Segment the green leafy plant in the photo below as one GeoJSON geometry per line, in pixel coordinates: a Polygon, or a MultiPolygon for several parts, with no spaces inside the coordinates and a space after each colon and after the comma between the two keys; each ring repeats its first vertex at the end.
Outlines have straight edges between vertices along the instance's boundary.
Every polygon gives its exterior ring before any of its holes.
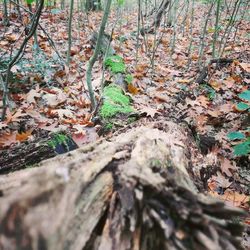
{"type": "Polygon", "coordinates": [[[234,151],[234,154],[237,156],[245,156],[249,154],[250,154],[250,137],[248,137],[245,141],[233,147],[234,151]]]}
{"type": "Polygon", "coordinates": [[[53,147],[51,148],[55,149],[57,145],[64,144],[66,147],[67,145],[68,140],[69,142],[69,138],[64,134],[59,133],[54,135],[53,135],[52,139],[47,142],[48,146],[53,147]]]}
{"type": "Polygon", "coordinates": [[[230,132],[227,136],[227,138],[231,141],[235,141],[240,140],[241,142],[234,146],[233,145],[234,155],[237,156],[245,156],[249,154],[250,154],[250,136],[246,137],[245,133],[244,133],[237,131],[233,131],[235,132],[230,132]]]}
{"type": "Polygon", "coordinates": [[[133,80],[133,76],[131,74],[127,74],[125,78],[125,81],[129,84],[131,84],[133,80]]]}
{"type": "Polygon", "coordinates": [[[122,7],[120,6],[124,5],[125,0],[117,0],[117,1],[118,6],[122,7]]]}
{"type": "Polygon", "coordinates": [[[206,84],[202,84],[201,87],[205,90],[206,94],[209,99],[209,100],[213,100],[216,96],[216,91],[210,86],[206,84]]]}
{"type": "Polygon", "coordinates": [[[27,5],[28,4],[32,4],[35,0],[26,0],[27,5]]]}
{"type": "Polygon", "coordinates": [[[250,90],[247,90],[243,92],[238,95],[238,96],[242,101],[236,104],[236,109],[239,111],[246,111],[246,110],[250,111],[250,90]]]}
{"type": "Polygon", "coordinates": [[[112,55],[114,56],[110,56],[106,58],[104,63],[105,65],[105,66],[109,67],[114,74],[119,73],[125,73],[126,69],[126,67],[124,63],[123,58],[117,55],[112,55]]]}

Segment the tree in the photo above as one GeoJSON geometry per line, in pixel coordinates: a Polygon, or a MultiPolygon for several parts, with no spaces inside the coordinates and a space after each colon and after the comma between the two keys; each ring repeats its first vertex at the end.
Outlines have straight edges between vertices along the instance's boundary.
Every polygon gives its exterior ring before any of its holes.
{"type": "Polygon", "coordinates": [[[101,10],[101,0],[86,0],[86,2],[85,7],[87,11],[92,11],[101,10]]]}

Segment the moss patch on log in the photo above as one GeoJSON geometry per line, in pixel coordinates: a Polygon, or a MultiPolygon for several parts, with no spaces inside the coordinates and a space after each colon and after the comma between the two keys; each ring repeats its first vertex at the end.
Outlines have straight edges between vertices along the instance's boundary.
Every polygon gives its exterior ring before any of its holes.
{"type": "Polygon", "coordinates": [[[114,84],[110,84],[110,85],[105,87],[103,93],[103,104],[100,110],[100,114],[102,119],[104,120],[109,119],[114,117],[118,114],[128,114],[133,112],[134,111],[130,103],[130,98],[124,94],[123,90],[118,86],[114,84]]]}

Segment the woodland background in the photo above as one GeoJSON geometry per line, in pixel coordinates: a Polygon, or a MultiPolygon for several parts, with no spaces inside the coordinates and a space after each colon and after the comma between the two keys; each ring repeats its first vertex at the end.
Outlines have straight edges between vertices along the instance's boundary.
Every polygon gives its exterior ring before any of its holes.
{"type": "MultiPolygon", "coordinates": [[[[250,48],[249,44],[250,2],[246,0],[191,0],[187,1],[177,0],[145,1],[117,0],[40,1],[2,0],[0,4],[0,142],[0,172],[3,183],[5,175],[14,171],[35,166],[41,161],[82,146],[122,133],[126,134],[140,126],[150,127],[152,123],[170,121],[175,122],[177,131],[180,124],[185,124],[192,135],[196,146],[190,146],[190,152],[197,146],[199,151],[192,160],[194,174],[200,182],[200,191],[220,199],[230,206],[240,208],[249,213],[250,169],[250,48]],[[46,142],[47,147],[41,147],[46,142]]],[[[240,220],[246,227],[243,240],[246,249],[249,245],[249,217],[240,220]]]]}

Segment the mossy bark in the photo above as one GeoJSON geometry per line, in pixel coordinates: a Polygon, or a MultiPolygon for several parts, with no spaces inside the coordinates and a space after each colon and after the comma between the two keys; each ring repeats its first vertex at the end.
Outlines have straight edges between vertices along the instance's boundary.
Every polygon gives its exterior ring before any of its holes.
{"type": "Polygon", "coordinates": [[[107,132],[124,126],[131,123],[131,122],[136,120],[138,115],[136,111],[133,109],[131,97],[127,95],[123,88],[115,84],[111,84],[105,87],[104,87],[101,104],[98,113],[101,122],[102,128],[99,132],[100,135],[107,132]]]}
{"type": "Polygon", "coordinates": [[[220,201],[210,199],[199,193],[194,183],[197,179],[192,170],[192,157],[196,157],[195,144],[186,127],[172,122],[158,122],[150,124],[145,127],[137,127],[110,139],[99,141],[61,156],[43,162],[39,168],[27,169],[4,176],[0,176],[0,249],[35,249],[58,250],[66,249],[71,250],[94,250],[131,249],[152,250],[159,249],[163,250],[218,249],[241,249],[240,245],[241,225],[233,222],[234,216],[242,215],[241,210],[227,206],[220,201]]]}

